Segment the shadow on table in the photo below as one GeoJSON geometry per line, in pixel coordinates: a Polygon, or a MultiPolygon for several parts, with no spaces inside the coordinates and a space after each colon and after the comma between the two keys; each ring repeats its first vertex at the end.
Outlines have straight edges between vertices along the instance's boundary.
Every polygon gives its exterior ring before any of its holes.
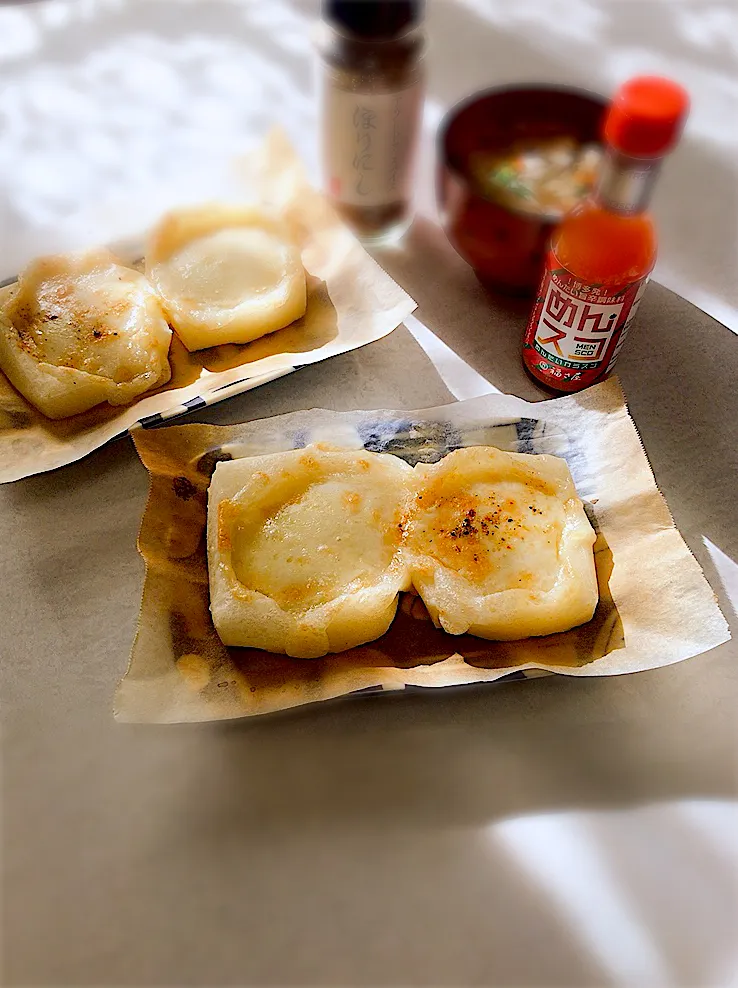
{"type": "Polygon", "coordinates": [[[529,300],[493,294],[482,285],[469,265],[453,250],[440,227],[423,216],[418,216],[401,247],[374,251],[375,260],[419,303],[414,315],[477,372],[502,391],[514,393],[529,400],[548,396],[527,377],[521,363],[522,338],[530,306],[529,300]]]}
{"type": "Polygon", "coordinates": [[[423,870],[430,874],[445,902],[464,901],[466,914],[477,890],[467,884],[474,873],[482,889],[494,874],[494,888],[483,893],[494,906],[484,942],[497,959],[480,984],[558,984],[566,971],[567,985],[610,983],[580,918],[567,915],[561,864],[538,867],[555,849],[583,871],[591,859],[613,884],[597,887],[647,928],[656,948],[683,970],[693,969],[696,984],[713,954],[730,940],[725,917],[735,902],[735,891],[725,873],[724,848],[676,809],[659,810],[659,804],[675,800],[731,799],[736,796],[730,693],[717,700],[707,681],[720,672],[721,658],[715,654],[655,672],[607,679],[550,678],[502,685],[350,699],[264,719],[209,727],[219,740],[218,757],[193,778],[181,806],[200,843],[233,850],[268,840],[318,842],[341,861],[345,840],[395,849],[411,842],[388,878],[385,854],[362,868],[362,892],[381,899],[384,882],[396,890],[415,887],[423,870]],[[541,957],[523,958],[511,946],[522,914],[528,916],[532,929],[552,931],[548,974],[541,974],[541,957]],[[686,871],[670,878],[670,888],[686,883],[682,905],[676,910],[652,897],[657,847],[669,862],[686,861],[686,871]],[[721,904],[697,941],[688,932],[699,921],[697,901],[704,892],[721,904]],[[576,811],[637,810],[620,818],[597,813],[576,819],[576,811]],[[552,890],[545,876],[559,873],[552,890]],[[440,849],[446,834],[449,861],[440,849]],[[461,875],[466,875],[463,894],[457,887],[461,875]],[[431,860],[425,842],[436,848],[431,860]],[[698,860],[699,878],[691,873],[698,860]]]}
{"type": "Polygon", "coordinates": [[[216,776],[225,775],[213,784],[214,803],[208,803],[208,780],[195,779],[212,825],[247,832],[250,828],[306,826],[335,827],[350,822],[358,828],[401,827],[411,822],[438,825],[473,825],[518,815],[574,808],[610,808],[682,798],[731,798],[737,791],[728,725],[731,696],[717,703],[704,685],[720,662],[718,649],[712,655],[656,671],[621,677],[587,679],[558,677],[515,683],[353,698],[255,720],[214,726],[223,746],[223,760],[216,776]]]}

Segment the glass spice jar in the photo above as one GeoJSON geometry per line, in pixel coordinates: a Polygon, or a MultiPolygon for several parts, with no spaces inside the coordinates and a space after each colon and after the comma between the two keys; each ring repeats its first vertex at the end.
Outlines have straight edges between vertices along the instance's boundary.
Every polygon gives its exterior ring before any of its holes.
{"type": "Polygon", "coordinates": [[[424,0],[325,0],[317,44],[321,60],[322,153],[326,190],[339,214],[367,246],[396,242],[412,223],[412,179],[421,123],[424,85],[425,32],[423,28],[424,0]]]}

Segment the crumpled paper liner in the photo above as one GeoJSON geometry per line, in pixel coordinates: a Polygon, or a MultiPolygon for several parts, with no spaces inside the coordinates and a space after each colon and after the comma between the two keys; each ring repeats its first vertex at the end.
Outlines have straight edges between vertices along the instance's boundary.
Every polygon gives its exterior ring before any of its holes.
{"type": "Polygon", "coordinates": [[[207,721],[264,713],[357,692],[447,686],[557,673],[575,676],[605,676],[655,668],[697,655],[729,639],[728,628],[702,571],[678,532],[655,482],[617,380],[612,380],[577,395],[534,404],[509,396],[492,395],[418,412],[311,410],[233,426],[186,425],[133,434],[136,448],[151,477],[151,490],[139,537],[139,547],[147,566],[138,630],[127,672],[116,693],[115,715],[121,721],[154,722],[207,721]],[[205,533],[207,487],[217,461],[301,447],[317,441],[399,455],[411,463],[435,461],[459,446],[486,445],[527,453],[551,453],[565,457],[598,536],[594,549],[601,598],[592,622],[566,633],[514,642],[494,643],[467,635],[455,637],[433,627],[419,598],[405,593],[393,624],[385,636],[364,646],[319,659],[294,659],[261,651],[223,646],[210,619],[205,533]]]}
{"type": "MultiPolygon", "coordinates": [[[[237,186],[241,199],[268,204],[283,213],[301,250],[308,281],[308,304],[305,316],[282,330],[245,345],[226,345],[190,354],[174,334],[170,350],[171,381],[123,408],[102,404],[85,413],[55,422],[45,417],[23,398],[0,371],[0,484],[69,464],[140,424],[151,425],[238,394],[304,366],[359,347],[389,334],[417,305],[366,252],[338,218],[324,197],[307,183],[301,163],[282,133],[274,132],[261,148],[239,164],[237,186]]],[[[115,253],[131,264],[142,256],[142,240],[111,245],[115,253]]],[[[231,189],[227,198],[236,198],[231,189]]]]}

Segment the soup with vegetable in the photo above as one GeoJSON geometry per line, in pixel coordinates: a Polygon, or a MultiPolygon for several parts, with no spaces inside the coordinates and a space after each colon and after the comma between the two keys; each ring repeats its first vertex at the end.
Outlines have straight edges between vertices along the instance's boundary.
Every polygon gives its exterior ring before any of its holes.
{"type": "Polygon", "coordinates": [[[602,158],[602,148],[595,144],[580,144],[572,137],[558,137],[546,140],[536,139],[521,140],[502,151],[479,151],[472,154],[469,160],[470,170],[481,193],[505,206],[534,214],[561,216],[583,199],[593,188],[602,158]]]}

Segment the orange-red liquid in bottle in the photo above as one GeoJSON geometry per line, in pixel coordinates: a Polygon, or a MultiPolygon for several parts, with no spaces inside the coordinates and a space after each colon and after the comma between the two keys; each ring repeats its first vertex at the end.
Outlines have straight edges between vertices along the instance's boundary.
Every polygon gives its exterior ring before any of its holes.
{"type": "Polygon", "coordinates": [[[647,207],[661,160],[679,138],[688,110],[688,94],[674,82],[658,77],[638,77],[627,82],[617,91],[605,119],[604,133],[607,155],[595,193],[567,214],[553,236],[542,281],[524,336],[523,359],[527,371],[540,382],[559,391],[576,392],[602,380],[611,371],[624,342],[656,260],[657,240],[655,228],[647,207]]]}

